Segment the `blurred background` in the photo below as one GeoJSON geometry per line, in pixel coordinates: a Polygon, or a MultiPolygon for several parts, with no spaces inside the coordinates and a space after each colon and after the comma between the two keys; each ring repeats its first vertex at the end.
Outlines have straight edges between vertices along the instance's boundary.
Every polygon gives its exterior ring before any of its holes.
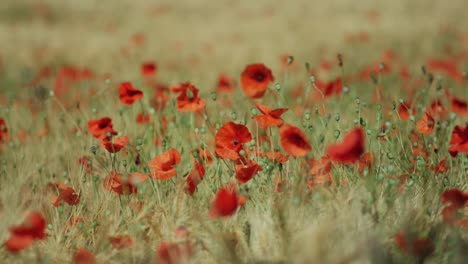
{"type": "Polygon", "coordinates": [[[145,61],[157,61],[162,75],[169,80],[184,78],[197,81],[214,79],[219,72],[227,71],[236,74],[248,63],[263,62],[276,70],[282,54],[294,55],[298,60],[318,63],[318,58],[334,58],[337,52],[342,52],[347,60],[364,60],[373,61],[380,56],[385,49],[391,48],[403,56],[416,58],[441,51],[456,38],[458,43],[468,44],[466,13],[468,9],[468,0],[400,0],[396,1],[354,0],[315,1],[305,0],[215,0],[157,0],[112,0],[107,1],[87,0],[1,0],[0,5],[0,75],[3,81],[18,79],[18,74],[27,75],[45,66],[54,67],[65,64],[89,68],[101,72],[111,72],[123,78],[129,78],[139,73],[139,65],[145,61]]]}

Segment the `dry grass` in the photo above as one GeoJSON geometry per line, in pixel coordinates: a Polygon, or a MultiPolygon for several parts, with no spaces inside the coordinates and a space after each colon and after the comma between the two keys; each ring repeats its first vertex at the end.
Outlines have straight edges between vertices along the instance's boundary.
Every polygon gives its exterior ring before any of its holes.
{"type": "MultiPolygon", "coordinates": [[[[350,83],[351,93],[325,102],[316,102],[296,115],[294,110],[305,103],[286,94],[299,82],[307,83],[308,77],[302,65],[309,61],[314,68],[323,59],[335,62],[337,53],[344,53],[346,73],[356,73],[362,67],[379,61],[384,51],[390,48],[396,51],[414,75],[420,76],[420,66],[430,57],[445,56],[443,46],[450,43],[456,51],[467,51],[468,41],[467,2],[463,0],[357,1],[342,0],[323,2],[303,0],[212,1],[204,0],[168,1],[120,0],[104,1],[2,0],[0,6],[0,115],[7,123],[13,141],[0,145],[0,242],[8,239],[8,228],[22,221],[26,210],[41,210],[48,221],[47,238],[18,254],[11,254],[2,246],[0,256],[3,263],[68,263],[77,249],[84,247],[95,253],[99,263],[146,263],[155,261],[155,249],[161,241],[175,241],[175,229],[180,225],[188,228],[195,253],[190,263],[410,263],[418,261],[396,249],[393,238],[400,230],[415,229],[421,234],[436,233],[434,254],[424,260],[428,263],[463,263],[466,259],[468,233],[465,229],[442,224],[440,194],[449,187],[468,190],[466,154],[450,160],[450,172],[439,176],[426,169],[413,173],[411,183],[402,194],[397,191],[397,184],[387,178],[407,173],[411,165],[402,153],[410,153],[409,135],[415,124],[401,121],[395,111],[391,114],[392,101],[408,97],[400,81],[393,78],[383,79],[380,84],[386,89],[381,112],[372,100],[373,82],[357,81],[350,83]],[[229,182],[233,174],[229,166],[217,159],[207,169],[206,176],[193,197],[184,193],[184,174],[190,171],[190,151],[197,146],[206,142],[213,153],[213,129],[200,117],[177,112],[172,98],[167,108],[156,113],[150,125],[137,125],[133,119],[141,110],[139,105],[125,106],[119,102],[115,86],[128,79],[145,91],[144,108],[150,109],[151,88],[145,86],[139,72],[141,63],[150,60],[158,61],[160,81],[169,84],[190,81],[200,88],[202,97],[208,100],[207,112],[212,122],[222,124],[232,119],[232,111],[238,115],[237,122],[246,120],[254,137],[257,131],[249,110],[255,106],[238,88],[232,95],[218,95],[217,102],[210,99],[218,75],[224,72],[237,78],[247,63],[262,62],[271,67],[282,88],[279,93],[272,88],[262,100],[266,104],[290,107],[284,121],[304,128],[313,148],[309,158],[321,158],[328,144],[335,142],[334,131],[339,130],[342,135],[354,125],[357,95],[362,99],[362,115],[373,134],[385,122],[376,118],[381,113],[385,120],[397,125],[399,133],[390,141],[384,143],[372,136],[368,136],[367,149],[381,156],[378,170],[374,167],[366,176],[360,176],[355,167],[335,166],[335,179],[346,180],[348,184],[308,189],[303,180],[309,169],[301,159],[290,158],[282,170],[276,167],[262,172],[240,191],[249,196],[246,205],[230,218],[223,220],[208,219],[209,207],[217,189],[229,182]],[[177,148],[183,154],[177,177],[167,182],[144,183],[137,195],[119,197],[103,188],[102,182],[111,169],[108,154],[86,130],[86,122],[104,116],[112,117],[116,130],[130,138],[129,152],[116,154],[118,171],[144,171],[148,161],[164,151],[164,146],[154,144],[155,138],[165,138],[168,146],[177,148]],[[54,75],[61,65],[72,65],[113,76],[105,82],[102,78],[75,85],[66,100],[47,94],[53,87],[53,77],[40,81],[46,92],[42,97],[29,84],[43,66],[51,67],[54,75]],[[79,205],[54,207],[50,204],[51,194],[44,189],[50,182],[65,183],[81,193],[79,205]],[[135,243],[131,249],[115,250],[107,239],[113,235],[130,235],[135,243]],[[285,74],[279,60],[281,54],[293,54],[299,69],[285,74]],[[94,170],[87,175],[77,162],[82,155],[91,156],[94,170]],[[367,31],[370,41],[349,43],[344,36],[367,31]],[[169,125],[167,135],[159,134],[161,116],[173,117],[178,121],[169,125]],[[86,222],[65,233],[70,216],[85,216],[86,222]],[[282,193],[276,193],[273,178],[279,175],[288,180],[282,193]],[[145,35],[145,44],[136,48],[131,39],[137,32],[145,35]],[[132,164],[138,144],[143,165],[132,164]],[[137,200],[145,202],[142,211],[131,209],[137,200]],[[315,106],[326,107],[325,115],[314,114],[315,106]],[[229,98],[235,103],[227,108],[222,102],[229,98]],[[92,88],[98,91],[97,96],[87,96],[92,88]],[[341,114],[340,122],[334,122],[335,113],[341,114]],[[208,131],[204,134],[194,132],[202,127],[208,131]],[[79,107],[70,99],[76,96],[80,103],[79,107]],[[304,113],[312,114],[311,120],[304,120],[304,113]],[[24,141],[17,138],[20,133],[27,134],[24,141]],[[310,124],[315,128],[311,132],[306,129],[310,124]],[[45,127],[48,135],[39,135],[45,127]],[[33,111],[29,99],[35,100],[33,111]],[[97,154],[91,152],[97,146],[97,154]]],[[[450,134],[454,126],[467,122],[467,116],[444,120],[446,126],[424,140],[435,140],[441,151],[431,154],[428,164],[434,164],[446,156],[450,134]]],[[[468,100],[467,87],[447,81],[452,93],[468,100]]],[[[420,101],[426,103],[443,95],[434,88],[420,101]]],[[[272,141],[279,148],[279,133],[273,132],[272,141]]],[[[334,70],[323,78],[340,76],[340,70],[334,70]]]]}

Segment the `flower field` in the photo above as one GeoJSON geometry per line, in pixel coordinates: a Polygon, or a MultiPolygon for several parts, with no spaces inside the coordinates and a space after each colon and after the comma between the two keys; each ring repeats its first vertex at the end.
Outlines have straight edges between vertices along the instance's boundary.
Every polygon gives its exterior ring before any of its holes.
{"type": "Polygon", "coordinates": [[[468,263],[468,39],[467,2],[462,0],[364,1],[336,0],[328,2],[263,0],[105,1],[4,0],[0,5],[0,251],[1,263],[341,263],[468,263]]]}

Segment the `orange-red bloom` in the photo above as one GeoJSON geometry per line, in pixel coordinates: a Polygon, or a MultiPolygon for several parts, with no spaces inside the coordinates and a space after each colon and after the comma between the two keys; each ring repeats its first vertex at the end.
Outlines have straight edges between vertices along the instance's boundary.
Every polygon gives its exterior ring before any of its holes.
{"type": "MultiPolygon", "coordinates": [[[[409,120],[410,117],[411,103],[407,101],[404,101],[402,104],[401,102],[398,108],[398,112],[401,119],[401,120],[405,121],[409,120]]],[[[411,113],[413,115],[415,115],[415,110],[413,109],[411,113]]]]}
{"type": "Polygon", "coordinates": [[[174,168],[181,160],[181,156],[179,152],[174,148],[172,148],[167,151],[159,155],[151,160],[148,165],[150,169],[151,173],[151,177],[158,180],[168,180],[176,175],[176,169],[174,168]]]}
{"type": "Polygon", "coordinates": [[[327,147],[327,154],[333,161],[346,164],[353,163],[359,160],[361,156],[365,150],[365,138],[363,130],[360,128],[355,128],[346,135],[341,143],[333,144],[327,147]]]}
{"type": "Polygon", "coordinates": [[[10,238],[6,241],[4,245],[10,252],[15,253],[20,251],[28,247],[32,244],[34,240],[43,240],[46,236],[45,231],[46,225],[46,221],[40,212],[31,212],[22,224],[18,226],[14,226],[10,228],[10,238]]]}
{"type": "Polygon", "coordinates": [[[145,77],[150,77],[156,74],[158,69],[156,63],[152,62],[145,62],[147,63],[143,63],[141,67],[141,74],[145,77]]]}
{"type": "Polygon", "coordinates": [[[142,113],[144,112],[137,114],[136,120],[138,124],[149,124],[151,121],[151,115],[147,113],[142,113]]]}
{"type": "Polygon", "coordinates": [[[143,96],[143,92],[137,89],[129,82],[124,82],[120,84],[119,91],[119,95],[121,102],[127,105],[131,105],[132,104],[136,101],[141,99],[143,96]]]}
{"type": "Polygon", "coordinates": [[[113,140],[107,138],[105,139],[101,142],[101,146],[105,148],[108,152],[112,153],[116,153],[118,152],[127,146],[129,140],[127,136],[121,136],[119,137],[118,137],[113,140]]]}
{"type": "Polygon", "coordinates": [[[456,97],[453,97],[451,100],[451,104],[452,110],[458,114],[458,115],[463,116],[467,114],[468,114],[468,105],[467,101],[460,99],[456,97]]]}
{"type": "Polygon", "coordinates": [[[113,129],[112,119],[108,117],[105,117],[100,119],[94,120],[90,120],[88,123],[88,131],[96,138],[100,139],[104,139],[110,136],[118,134],[116,133],[118,132],[113,129]]]}
{"type": "Polygon", "coordinates": [[[109,239],[113,247],[120,250],[120,249],[132,247],[133,241],[130,236],[126,235],[121,235],[119,236],[113,236],[109,237],[109,239]]]}
{"type": "Polygon", "coordinates": [[[169,242],[161,242],[156,250],[157,259],[157,263],[170,264],[180,263],[184,263],[188,261],[193,254],[191,244],[188,242],[181,243],[169,242]]]}
{"type": "Polygon", "coordinates": [[[416,129],[419,133],[424,134],[430,134],[433,130],[435,126],[435,121],[433,117],[428,113],[426,112],[424,116],[416,123],[416,129]]]}
{"type": "Polygon", "coordinates": [[[285,124],[281,126],[279,131],[281,140],[281,145],[284,150],[289,154],[294,157],[302,157],[308,154],[312,149],[305,134],[298,128],[289,124],[285,124]]]}
{"type": "Polygon", "coordinates": [[[5,142],[9,140],[9,135],[7,126],[5,120],[2,118],[0,118],[0,143],[1,143],[5,142]]]}
{"type": "Polygon", "coordinates": [[[177,109],[182,112],[197,112],[203,110],[206,105],[205,99],[198,97],[199,90],[196,87],[189,83],[182,83],[177,87],[172,90],[181,94],[176,98],[177,105],[177,109]]]}
{"type": "Polygon", "coordinates": [[[236,211],[238,207],[238,196],[237,191],[234,185],[230,184],[229,186],[220,188],[216,194],[211,206],[210,212],[210,216],[213,218],[227,217],[233,215],[236,211]]]}
{"type": "Polygon", "coordinates": [[[103,183],[104,188],[110,191],[112,191],[120,195],[124,195],[135,194],[138,192],[138,185],[146,181],[148,177],[141,173],[136,172],[128,174],[126,179],[123,179],[121,174],[119,174],[114,171],[112,171],[105,179],[103,183]]]}
{"type": "Polygon", "coordinates": [[[309,173],[312,179],[308,180],[307,185],[311,188],[316,185],[328,185],[333,183],[334,179],[331,173],[332,165],[331,160],[327,157],[323,157],[319,160],[317,160],[313,159],[309,161],[311,165],[311,169],[309,173]]]}
{"type": "Polygon", "coordinates": [[[217,84],[217,91],[220,92],[224,92],[229,93],[233,91],[234,89],[235,84],[234,81],[228,76],[223,74],[219,76],[217,84]]]}
{"type": "Polygon", "coordinates": [[[80,200],[80,196],[75,192],[75,190],[68,186],[64,184],[58,184],[49,184],[49,187],[53,189],[53,190],[58,194],[53,197],[51,201],[52,205],[56,207],[60,206],[62,201],[63,201],[69,205],[74,205],[78,204],[80,200]]]}
{"type": "Polygon", "coordinates": [[[257,109],[264,115],[259,115],[253,116],[253,120],[254,118],[258,123],[261,128],[269,127],[274,126],[280,126],[284,123],[280,116],[288,110],[287,108],[272,109],[266,106],[265,106],[258,103],[256,105],[257,109]]]}
{"type": "Polygon", "coordinates": [[[430,255],[434,250],[434,246],[432,242],[427,238],[420,237],[416,237],[413,235],[405,234],[404,232],[400,232],[395,235],[394,240],[396,244],[402,251],[406,253],[414,256],[423,259],[430,255]]]}
{"type": "Polygon", "coordinates": [[[186,183],[185,192],[190,195],[192,195],[195,191],[197,186],[203,179],[205,175],[205,169],[203,166],[203,164],[197,161],[194,161],[194,165],[192,170],[186,179],[186,183]]]}
{"type": "Polygon", "coordinates": [[[457,156],[459,152],[464,153],[468,153],[468,122],[465,127],[465,128],[458,126],[455,127],[452,133],[450,141],[449,152],[452,157],[456,157],[457,156]]]}
{"type": "Polygon", "coordinates": [[[244,184],[248,182],[250,180],[260,171],[262,171],[262,167],[255,161],[251,160],[245,166],[242,164],[238,164],[235,169],[236,171],[235,177],[238,180],[240,184],[244,184]]]}
{"type": "Polygon", "coordinates": [[[275,80],[270,69],[263,64],[249,64],[244,70],[241,75],[241,87],[244,92],[248,97],[253,98],[259,98],[263,96],[266,91],[267,86],[275,80]]]}
{"type": "Polygon", "coordinates": [[[468,193],[466,193],[458,189],[451,189],[444,191],[441,196],[442,198],[442,203],[446,204],[446,208],[445,206],[442,211],[442,215],[445,221],[451,221],[455,219],[454,215],[456,211],[460,209],[468,206],[468,193]]]}
{"type": "Polygon", "coordinates": [[[95,264],[96,262],[96,258],[91,252],[84,248],[80,248],[75,254],[73,259],[73,263],[76,264],[95,264]]]}
{"type": "Polygon", "coordinates": [[[232,122],[228,122],[221,127],[216,134],[215,138],[215,142],[216,148],[215,153],[220,157],[226,159],[233,160],[237,160],[241,158],[239,153],[243,148],[243,144],[250,142],[252,138],[250,133],[247,127],[243,125],[234,123],[232,122]]]}

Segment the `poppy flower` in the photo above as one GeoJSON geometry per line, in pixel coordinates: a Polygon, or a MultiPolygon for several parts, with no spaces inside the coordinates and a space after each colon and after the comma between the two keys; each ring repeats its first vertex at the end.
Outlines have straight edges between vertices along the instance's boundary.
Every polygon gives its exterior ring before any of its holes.
{"type": "Polygon", "coordinates": [[[148,163],[151,173],[151,177],[158,180],[168,180],[176,175],[176,169],[174,168],[181,160],[181,156],[179,152],[174,148],[172,148],[167,151],[161,154],[154,158],[148,163]]]}
{"type": "Polygon", "coordinates": [[[329,82],[324,83],[320,82],[317,81],[316,84],[318,88],[322,91],[323,95],[323,96],[328,97],[333,95],[337,95],[341,94],[342,88],[342,81],[340,77],[337,78],[329,82]]]}
{"type": "Polygon", "coordinates": [[[186,179],[186,183],[185,192],[190,195],[192,196],[195,191],[197,186],[203,179],[205,175],[205,168],[204,168],[202,163],[195,161],[194,160],[194,165],[192,170],[186,179]]]}
{"type": "MultiPolygon", "coordinates": [[[[394,240],[399,249],[406,253],[419,258],[424,259],[433,253],[434,249],[434,245],[428,238],[420,237],[402,232],[400,232],[395,235],[394,240]]],[[[422,261],[418,263],[424,263],[422,261]]]]}
{"type": "Polygon", "coordinates": [[[34,240],[43,240],[46,236],[45,231],[46,225],[46,221],[40,212],[31,212],[22,224],[18,226],[14,226],[10,228],[10,238],[5,242],[4,246],[12,253],[16,253],[28,247],[32,244],[34,240]]]}
{"type": "Polygon", "coordinates": [[[241,87],[244,92],[248,97],[253,98],[259,98],[263,96],[266,91],[267,86],[275,80],[270,69],[263,64],[249,64],[244,70],[241,75],[241,87]]]}
{"type": "Polygon", "coordinates": [[[109,239],[113,247],[120,250],[120,249],[132,247],[133,241],[130,236],[126,235],[121,235],[119,236],[113,236],[109,237],[109,239]]]}
{"type": "Polygon", "coordinates": [[[424,134],[426,135],[431,133],[434,129],[435,123],[434,119],[430,114],[426,112],[422,118],[416,123],[416,131],[417,131],[422,134],[424,134]]]}
{"type": "Polygon", "coordinates": [[[363,130],[360,128],[355,128],[346,134],[342,142],[328,146],[327,151],[327,155],[334,161],[340,163],[348,164],[353,163],[358,161],[365,150],[364,142],[365,138],[363,130]]]}
{"type": "Polygon", "coordinates": [[[82,169],[83,167],[85,171],[88,174],[90,174],[92,169],[90,161],[90,158],[87,156],[83,156],[79,158],[78,162],[82,169]]]}
{"type": "Polygon", "coordinates": [[[442,198],[442,203],[446,205],[443,209],[442,211],[442,215],[445,221],[451,221],[454,219],[454,215],[456,211],[460,209],[468,206],[468,193],[466,193],[458,189],[451,189],[444,191],[441,196],[442,198]]]}
{"type": "Polygon", "coordinates": [[[135,101],[140,100],[143,96],[143,92],[137,89],[129,82],[124,82],[120,84],[119,91],[119,97],[121,102],[127,105],[132,105],[135,101]]]}
{"type": "Polygon", "coordinates": [[[74,256],[73,261],[74,264],[95,264],[96,262],[96,257],[91,252],[84,248],[78,249],[74,256]]]}
{"type": "Polygon", "coordinates": [[[454,81],[461,82],[463,81],[463,75],[459,69],[458,66],[457,61],[453,59],[430,59],[427,63],[427,69],[431,72],[444,74],[448,76],[454,80],[454,81]]]}
{"type": "Polygon", "coordinates": [[[205,148],[202,148],[201,146],[199,147],[198,148],[198,153],[197,151],[198,157],[201,161],[202,161],[207,164],[211,164],[213,162],[213,158],[210,152],[205,148]]]}
{"type": "Polygon", "coordinates": [[[280,116],[288,110],[287,108],[272,109],[266,106],[257,103],[256,106],[258,110],[262,113],[262,115],[258,115],[251,117],[256,120],[261,128],[269,127],[274,126],[280,126],[284,123],[280,116]]]}
{"type": "Polygon", "coordinates": [[[234,89],[235,84],[233,80],[229,76],[222,74],[218,77],[217,85],[217,89],[215,89],[219,92],[224,92],[229,93],[233,91],[234,89]]]}
{"type": "Polygon", "coordinates": [[[141,74],[145,77],[150,77],[156,74],[158,69],[156,63],[152,62],[146,62],[141,65],[141,74]]]}
{"type": "Polygon", "coordinates": [[[127,146],[129,140],[127,136],[121,136],[112,140],[110,139],[105,139],[101,142],[101,146],[105,148],[108,152],[112,153],[116,153],[118,152],[127,146]]]}
{"type": "Polygon", "coordinates": [[[429,113],[433,115],[443,117],[443,118],[446,117],[448,112],[443,103],[439,100],[435,100],[431,102],[430,109],[429,113]]]}
{"type": "Polygon", "coordinates": [[[49,187],[53,189],[53,190],[58,194],[53,197],[51,201],[52,205],[56,207],[60,206],[62,201],[63,201],[69,205],[74,205],[78,204],[80,200],[80,196],[75,192],[75,190],[70,187],[66,185],[62,184],[58,183],[60,184],[49,184],[49,187]]]}
{"type": "Polygon", "coordinates": [[[332,165],[331,160],[327,157],[322,157],[322,158],[318,160],[313,160],[315,159],[310,160],[311,169],[309,172],[309,174],[311,178],[312,179],[307,182],[307,185],[311,188],[316,185],[328,185],[333,183],[334,179],[331,173],[332,165]]]}
{"type": "Polygon", "coordinates": [[[238,207],[238,195],[234,185],[232,183],[228,186],[220,188],[216,194],[214,199],[211,205],[210,214],[211,217],[214,218],[227,217],[233,215],[236,211],[238,207]]]}
{"type": "Polygon", "coordinates": [[[157,259],[157,263],[170,264],[179,263],[183,263],[187,262],[189,258],[193,255],[191,246],[188,242],[184,243],[168,242],[161,242],[156,250],[157,259]]]}
{"type": "Polygon", "coordinates": [[[174,92],[180,93],[176,99],[177,105],[177,109],[182,112],[197,112],[203,110],[206,105],[205,99],[198,97],[199,91],[196,87],[189,83],[183,83],[173,89],[174,92]]]}
{"type": "Polygon", "coordinates": [[[259,154],[261,158],[262,157],[267,157],[268,159],[268,160],[279,163],[284,163],[288,161],[290,157],[278,151],[270,151],[268,152],[262,152],[259,154]]]}
{"type": "Polygon", "coordinates": [[[404,101],[402,104],[401,102],[398,108],[398,112],[401,119],[401,120],[405,121],[409,120],[410,116],[411,115],[415,116],[415,110],[413,109],[410,115],[411,105],[411,103],[407,101],[404,101]]]}
{"type": "Polygon", "coordinates": [[[283,124],[280,128],[279,132],[281,140],[281,145],[284,150],[289,154],[294,157],[302,157],[308,154],[312,149],[305,134],[298,128],[294,126],[287,124],[283,124]]]}
{"type": "Polygon", "coordinates": [[[358,171],[361,175],[367,168],[369,170],[373,165],[375,158],[374,160],[374,156],[372,152],[367,152],[363,154],[359,160],[358,165],[358,171]]]}
{"type": "Polygon", "coordinates": [[[112,191],[120,195],[124,195],[135,194],[138,192],[138,185],[146,181],[148,177],[141,173],[136,172],[128,174],[126,179],[123,179],[121,174],[119,174],[113,171],[104,179],[103,185],[106,190],[112,191]]]}
{"type": "Polygon", "coordinates": [[[248,182],[250,180],[260,171],[262,171],[262,167],[255,161],[251,160],[250,162],[245,165],[241,164],[236,165],[235,171],[236,171],[235,177],[239,182],[240,184],[244,184],[248,182]]]}
{"type": "Polygon", "coordinates": [[[456,157],[457,156],[459,152],[464,153],[468,153],[468,122],[465,127],[464,129],[463,127],[456,125],[452,133],[450,141],[449,152],[452,157],[456,157]]]}
{"type": "Polygon", "coordinates": [[[165,85],[160,83],[156,83],[158,84],[155,84],[153,90],[154,90],[154,94],[151,103],[154,109],[158,111],[159,110],[161,110],[165,108],[170,98],[169,93],[169,88],[165,85]]]}
{"type": "Polygon", "coordinates": [[[104,139],[108,137],[108,136],[117,135],[117,130],[116,132],[113,128],[112,119],[108,117],[105,117],[100,119],[94,120],[90,120],[88,123],[88,131],[96,138],[100,139],[104,139]]]}
{"type": "Polygon", "coordinates": [[[138,124],[149,124],[151,121],[151,115],[147,113],[142,113],[144,112],[137,114],[136,120],[138,124]]]}
{"type": "Polygon", "coordinates": [[[467,101],[460,99],[456,97],[453,97],[451,100],[451,104],[452,110],[456,113],[461,116],[468,114],[468,105],[467,101]]]}
{"type": "Polygon", "coordinates": [[[247,127],[243,125],[234,123],[232,122],[228,122],[221,127],[218,131],[215,136],[215,142],[216,148],[215,152],[220,158],[232,160],[239,160],[241,157],[239,153],[243,148],[243,144],[247,143],[251,141],[252,137],[247,127]]]}
{"type": "Polygon", "coordinates": [[[0,118],[0,143],[7,142],[9,139],[9,135],[7,126],[5,120],[2,118],[0,118]]]}

